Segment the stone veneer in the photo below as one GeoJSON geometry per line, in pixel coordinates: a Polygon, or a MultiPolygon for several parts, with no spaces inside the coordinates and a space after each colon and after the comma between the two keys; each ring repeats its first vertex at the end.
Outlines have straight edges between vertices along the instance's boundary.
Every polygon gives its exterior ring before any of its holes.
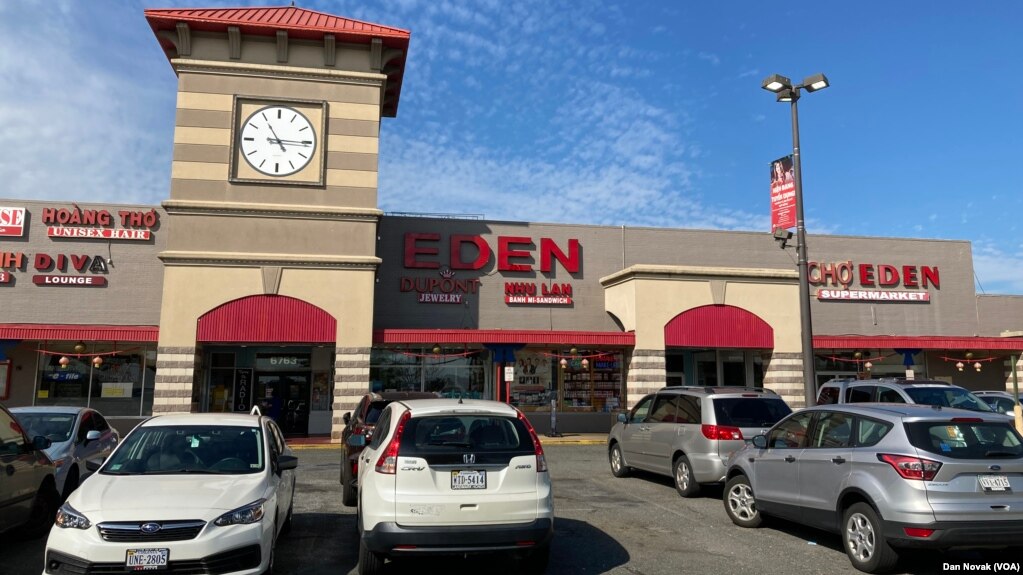
{"type": "Polygon", "coordinates": [[[334,370],[334,394],[332,407],[333,411],[331,431],[331,442],[339,443],[345,425],[342,418],[345,413],[351,411],[356,407],[362,396],[368,392],[369,388],[370,356],[371,348],[336,348],[334,370]]]}
{"type": "Polygon", "coordinates": [[[626,408],[630,410],[634,407],[636,403],[646,395],[655,392],[666,385],[665,365],[665,354],[664,350],[635,349],[628,361],[628,369],[626,383],[626,408]]]}
{"type": "MultiPolygon", "coordinates": [[[[1013,371],[1010,365],[1012,359],[1006,359],[1003,363],[1003,367],[1006,380],[1005,383],[1005,388],[1009,393],[1013,393],[1013,371]]],[[[1023,392],[1023,355],[1018,355],[1015,367],[1017,385],[1023,392]]]]}
{"type": "Polygon", "coordinates": [[[793,408],[805,407],[802,353],[764,352],[762,356],[765,365],[764,386],[776,392],[793,408]]]}
{"type": "Polygon", "coordinates": [[[157,356],[153,408],[153,414],[164,413],[188,413],[192,411],[192,399],[195,374],[199,371],[201,359],[195,347],[159,347],[157,356]]]}

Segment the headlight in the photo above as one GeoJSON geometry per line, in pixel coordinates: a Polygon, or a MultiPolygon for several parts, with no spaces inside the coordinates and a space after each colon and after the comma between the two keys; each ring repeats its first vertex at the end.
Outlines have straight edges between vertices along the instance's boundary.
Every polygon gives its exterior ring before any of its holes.
{"type": "Polygon", "coordinates": [[[238,524],[250,524],[260,521],[264,515],[264,508],[265,498],[259,500],[224,514],[214,521],[215,525],[220,526],[224,526],[238,524]]]}
{"type": "Polygon", "coordinates": [[[55,520],[55,524],[62,528],[88,529],[92,525],[89,519],[72,507],[69,503],[64,503],[57,512],[55,520]]]}

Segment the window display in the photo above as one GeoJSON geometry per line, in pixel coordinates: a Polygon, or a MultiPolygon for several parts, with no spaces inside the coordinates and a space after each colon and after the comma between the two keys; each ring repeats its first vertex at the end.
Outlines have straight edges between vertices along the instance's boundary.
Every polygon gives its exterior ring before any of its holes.
{"type": "Polygon", "coordinates": [[[612,412],[622,408],[621,398],[622,380],[622,362],[620,353],[603,353],[582,351],[575,354],[570,358],[566,358],[566,365],[560,369],[561,385],[561,402],[559,408],[567,412],[612,412]]]}
{"type": "Polygon", "coordinates": [[[514,377],[510,389],[510,403],[523,411],[537,411],[550,410],[550,398],[554,395],[552,360],[545,352],[521,351],[516,354],[517,358],[514,367],[514,377]]]}
{"type": "Polygon", "coordinates": [[[50,344],[40,351],[39,370],[35,401],[35,405],[61,405],[88,406],[98,410],[109,416],[139,416],[151,413],[155,378],[155,361],[150,360],[151,355],[155,356],[155,352],[142,346],[125,348],[123,343],[116,348],[114,344],[100,343],[62,343],[50,344]]]}

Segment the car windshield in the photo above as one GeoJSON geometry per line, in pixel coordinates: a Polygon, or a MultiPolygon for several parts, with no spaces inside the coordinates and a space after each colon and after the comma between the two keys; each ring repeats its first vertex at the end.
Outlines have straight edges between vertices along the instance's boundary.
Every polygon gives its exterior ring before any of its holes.
{"type": "Polygon", "coordinates": [[[942,387],[915,387],[906,388],[905,392],[911,397],[914,403],[964,409],[975,411],[990,412],[994,411],[990,406],[963,388],[942,386],[942,387]]]}
{"type": "Polygon", "coordinates": [[[996,422],[984,422],[978,421],[965,421],[961,419],[939,422],[930,421],[905,423],[910,442],[917,448],[928,452],[958,459],[1023,459],[1023,438],[1008,423],[996,422]]]}
{"type": "Polygon", "coordinates": [[[771,426],[792,412],[785,402],[779,398],[746,397],[737,397],[735,398],[715,398],[713,401],[717,425],[722,425],[740,427],[758,427],[771,426]]]}
{"type": "Polygon", "coordinates": [[[25,431],[26,435],[30,438],[38,436],[44,436],[55,444],[70,440],[73,430],[76,414],[68,413],[48,413],[32,412],[30,413],[15,413],[16,417],[25,431]]]}
{"type": "Polygon", "coordinates": [[[259,428],[251,427],[207,425],[176,426],[142,426],[133,431],[105,464],[99,473],[118,475],[163,474],[249,474],[260,472],[264,467],[264,453],[262,433],[259,428]]]}

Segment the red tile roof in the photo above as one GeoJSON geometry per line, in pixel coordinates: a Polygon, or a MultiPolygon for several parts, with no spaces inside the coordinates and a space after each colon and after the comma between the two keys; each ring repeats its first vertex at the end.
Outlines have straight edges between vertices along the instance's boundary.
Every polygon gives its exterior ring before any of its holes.
{"type": "Polygon", "coordinates": [[[0,340],[35,340],[68,341],[82,340],[86,341],[141,342],[158,342],[159,326],[121,325],[79,325],[57,324],[0,324],[0,340]]]}

